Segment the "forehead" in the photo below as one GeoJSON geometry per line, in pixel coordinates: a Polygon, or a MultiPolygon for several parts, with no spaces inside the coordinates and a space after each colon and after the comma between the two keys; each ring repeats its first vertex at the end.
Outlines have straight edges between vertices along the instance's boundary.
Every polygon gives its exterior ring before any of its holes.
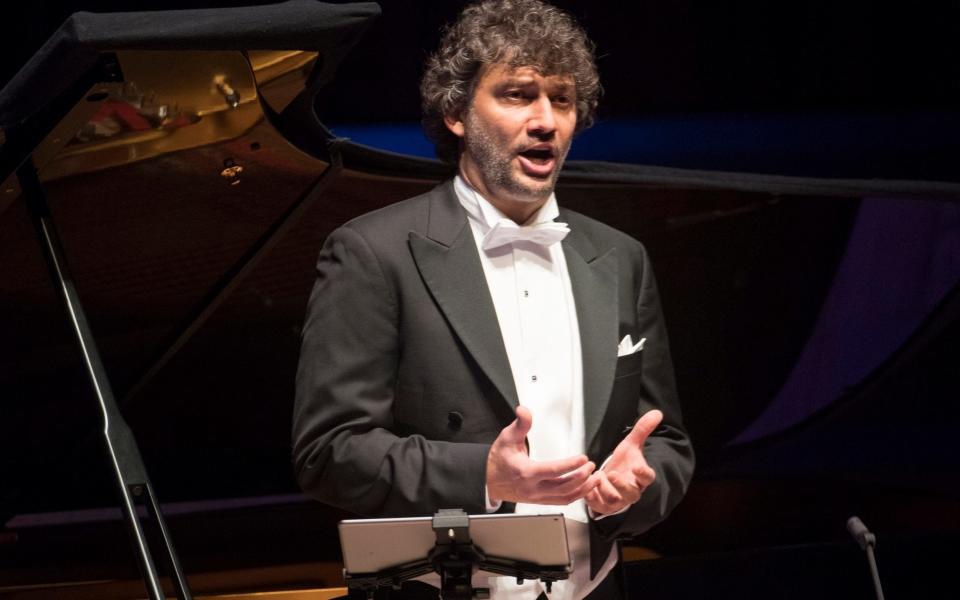
{"type": "Polygon", "coordinates": [[[528,66],[515,67],[504,63],[495,63],[487,65],[480,71],[477,88],[493,87],[505,85],[526,85],[535,84],[560,89],[574,91],[575,83],[572,75],[560,74],[543,75],[538,67],[528,66]]]}

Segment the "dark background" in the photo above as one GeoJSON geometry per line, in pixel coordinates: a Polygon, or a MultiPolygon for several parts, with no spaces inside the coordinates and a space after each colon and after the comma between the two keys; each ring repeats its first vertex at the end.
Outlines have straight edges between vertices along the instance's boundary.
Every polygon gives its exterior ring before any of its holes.
{"type": "MultiPolygon", "coordinates": [[[[595,42],[604,91],[597,126],[582,136],[569,157],[687,168],[822,177],[958,180],[955,158],[960,148],[960,21],[955,3],[923,3],[910,6],[864,1],[770,3],[742,0],[715,2],[647,0],[632,2],[556,2],[578,19],[595,42]]],[[[452,20],[466,2],[446,0],[387,0],[380,2],[383,13],[343,63],[334,84],[320,96],[322,118],[339,134],[370,145],[405,153],[430,155],[432,150],[419,131],[418,83],[424,58],[436,47],[442,25],[452,20]],[[370,127],[403,125],[403,130],[386,136],[370,127]]],[[[249,0],[191,3],[182,1],[129,3],[104,1],[20,3],[8,9],[0,82],[7,81],[72,11],[142,11],[257,4],[249,0]]]]}
{"type": "MultiPolygon", "coordinates": [[[[865,111],[953,110],[960,99],[960,22],[950,2],[922,2],[909,5],[863,1],[758,2],[745,0],[712,2],[642,0],[633,2],[555,2],[575,15],[596,43],[605,94],[601,104],[601,118],[698,112],[865,111]]],[[[331,121],[417,121],[419,111],[416,85],[424,56],[436,46],[440,25],[453,19],[465,2],[445,0],[383,0],[383,15],[341,68],[350,75],[340,80],[326,108],[331,121]]],[[[97,12],[233,6],[257,2],[126,2],[112,1],[52,2],[43,0],[8,6],[0,82],[7,81],[72,11],[84,10],[97,12]]]]}

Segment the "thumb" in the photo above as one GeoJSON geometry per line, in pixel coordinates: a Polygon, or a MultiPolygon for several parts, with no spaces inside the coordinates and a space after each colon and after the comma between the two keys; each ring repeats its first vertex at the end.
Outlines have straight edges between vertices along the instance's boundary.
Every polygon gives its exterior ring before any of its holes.
{"type": "Polygon", "coordinates": [[[519,435],[521,439],[527,437],[527,434],[533,426],[533,413],[530,412],[530,409],[525,406],[517,406],[517,420],[513,422],[517,435],[519,435]]]}
{"type": "Polygon", "coordinates": [[[511,438],[518,443],[522,443],[526,437],[532,426],[532,414],[529,409],[524,406],[518,406],[516,410],[516,419],[509,427],[511,430],[511,438]]]}
{"type": "Polygon", "coordinates": [[[627,437],[636,447],[642,447],[648,437],[657,427],[661,422],[663,418],[663,413],[655,409],[649,411],[639,418],[630,432],[627,437]]]}

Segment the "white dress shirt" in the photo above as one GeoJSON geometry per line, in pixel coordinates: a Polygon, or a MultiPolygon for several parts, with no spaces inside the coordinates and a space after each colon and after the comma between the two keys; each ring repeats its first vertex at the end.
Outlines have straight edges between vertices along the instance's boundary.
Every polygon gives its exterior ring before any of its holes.
{"type": "MultiPolygon", "coordinates": [[[[558,242],[546,247],[530,241],[518,241],[487,250],[482,247],[484,236],[505,216],[458,175],[454,182],[455,192],[468,217],[496,312],[520,403],[530,409],[534,421],[528,438],[531,459],[543,461],[583,454],[585,450],[581,346],[575,304],[562,245],[558,242]]],[[[554,583],[550,599],[576,600],[584,597],[607,575],[616,563],[617,553],[614,547],[594,581],[589,578],[590,553],[587,509],[584,500],[564,506],[517,504],[516,514],[564,514],[572,563],[570,579],[554,583]]],[[[545,587],[538,581],[527,581],[520,587],[513,578],[493,577],[488,582],[494,599],[534,600],[545,587]]],[[[555,195],[551,196],[524,226],[552,221],[559,215],[555,195]]]]}

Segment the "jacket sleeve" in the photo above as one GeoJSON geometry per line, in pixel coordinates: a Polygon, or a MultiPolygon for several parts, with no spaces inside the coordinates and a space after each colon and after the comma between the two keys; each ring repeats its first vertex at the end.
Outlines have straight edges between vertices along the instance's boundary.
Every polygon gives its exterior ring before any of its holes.
{"type": "Polygon", "coordinates": [[[469,513],[485,513],[485,470],[489,444],[431,441],[419,435],[396,436],[393,413],[397,400],[397,368],[402,345],[397,293],[386,275],[382,263],[361,233],[347,225],[329,235],[317,262],[317,279],[310,297],[301,338],[301,354],[297,372],[293,430],[293,456],[296,475],[303,491],[324,502],[367,516],[409,516],[433,514],[438,508],[462,508],[469,513]]]}
{"type": "Polygon", "coordinates": [[[641,248],[637,262],[640,266],[636,294],[636,315],[639,338],[645,338],[637,414],[642,415],[652,409],[660,409],[664,415],[663,421],[648,438],[644,447],[644,457],[657,474],[654,483],[645,489],[640,499],[624,513],[594,521],[595,526],[605,539],[623,538],[638,535],[666,518],[684,496],[692,478],[695,462],[692,444],[683,426],[667,333],[654,274],[645,251],[641,248]]]}

